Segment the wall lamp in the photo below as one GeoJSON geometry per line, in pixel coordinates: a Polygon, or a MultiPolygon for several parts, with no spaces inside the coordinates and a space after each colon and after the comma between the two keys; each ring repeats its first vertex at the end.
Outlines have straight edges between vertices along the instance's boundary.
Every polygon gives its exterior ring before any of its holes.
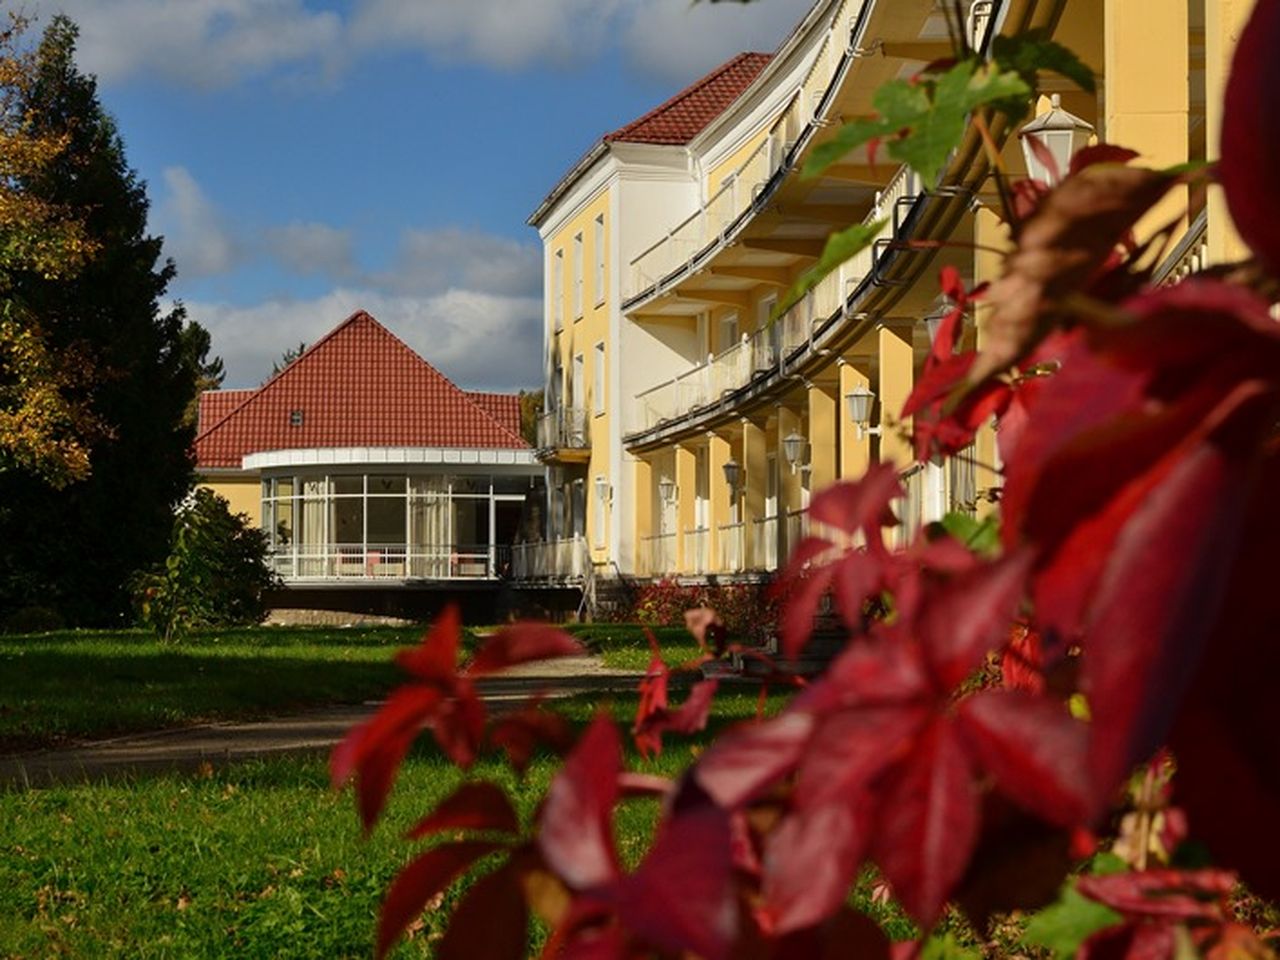
{"type": "Polygon", "coordinates": [[[808,462],[809,443],[805,437],[797,432],[793,432],[782,439],[783,454],[790,465],[793,475],[804,464],[808,462]]]}
{"type": "Polygon", "coordinates": [[[658,486],[659,497],[663,503],[670,503],[675,500],[676,490],[676,484],[671,478],[663,476],[659,481],[658,486]]]}
{"type": "Polygon", "coordinates": [[[1095,128],[1089,123],[1061,108],[1060,95],[1052,94],[1050,110],[1026,123],[1018,132],[1029,176],[1053,187],[1067,174],[1072,156],[1087,143],[1095,128]],[[1057,170],[1051,170],[1046,161],[1050,156],[1057,170]],[[1033,139],[1045,149],[1039,151],[1033,147],[1033,139]]]}
{"type": "Polygon", "coordinates": [[[858,439],[862,440],[869,435],[880,435],[882,429],[878,426],[869,426],[872,407],[875,395],[866,385],[859,385],[851,392],[845,396],[848,414],[856,429],[858,439]]]}
{"type": "Polygon", "coordinates": [[[742,481],[742,469],[739,463],[735,460],[731,458],[723,464],[724,477],[732,495],[736,496],[740,490],[740,486],[742,481]]]}

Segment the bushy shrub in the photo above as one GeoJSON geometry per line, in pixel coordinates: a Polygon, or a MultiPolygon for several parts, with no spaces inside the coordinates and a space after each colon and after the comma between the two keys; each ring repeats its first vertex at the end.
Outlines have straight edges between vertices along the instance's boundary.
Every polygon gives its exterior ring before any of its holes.
{"type": "Polygon", "coordinates": [[[168,642],[190,628],[237,626],[260,622],[266,613],[262,595],[278,581],[266,563],[267,537],[242,514],[232,514],[227,500],[207,489],[199,487],[178,510],[173,529],[170,552],[162,566],[136,575],[133,580],[133,596],[140,624],[151,627],[168,642]]]}
{"type": "Polygon", "coordinates": [[[2,632],[12,634],[35,633],[62,630],[66,625],[63,617],[55,610],[45,606],[31,605],[17,609],[5,619],[2,632]]]}
{"type": "Polygon", "coordinates": [[[700,607],[710,607],[716,609],[732,639],[764,644],[776,634],[778,616],[777,605],[766,584],[707,584],[685,585],[671,579],[662,579],[642,588],[627,619],[647,626],[684,627],[685,611],[700,607]]]}

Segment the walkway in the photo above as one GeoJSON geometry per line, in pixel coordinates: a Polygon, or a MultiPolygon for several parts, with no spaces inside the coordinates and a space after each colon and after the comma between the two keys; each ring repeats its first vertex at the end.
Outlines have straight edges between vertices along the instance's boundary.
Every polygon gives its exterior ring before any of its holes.
{"type": "MultiPolygon", "coordinates": [[[[215,765],[268,756],[327,752],[355,724],[367,718],[379,705],[372,701],[363,704],[323,708],[289,716],[250,722],[219,722],[83,743],[75,746],[0,757],[0,789],[86,782],[168,770],[191,771],[208,764],[215,765]]],[[[556,697],[595,692],[623,692],[635,690],[640,674],[604,668],[594,656],[541,662],[514,668],[479,685],[485,702],[493,705],[522,700],[540,690],[556,697]]]]}

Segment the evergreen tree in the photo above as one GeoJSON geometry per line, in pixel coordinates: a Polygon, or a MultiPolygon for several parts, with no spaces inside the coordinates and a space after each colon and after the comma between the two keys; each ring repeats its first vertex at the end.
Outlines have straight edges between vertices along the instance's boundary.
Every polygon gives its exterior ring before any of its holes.
{"type": "Polygon", "coordinates": [[[57,207],[83,211],[85,230],[95,253],[74,276],[51,279],[34,270],[13,272],[11,292],[38,321],[54,351],[75,346],[93,358],[92,408],[107,433],[92,446],[90,476],[57,492],[33,473],[15,470],[0,473],[0,612],[32,603],[55,607],[73,624],[116,623],[129,609],[125,583],[132,572],[151,566],[165,555],[175,507],[191,486],[193,426],[184,419],[204,363],[207,342],[184,345],[184,312],[180,306],[162,311],[160,303],[175,272],[172,262],[161,260],[161,238],[146,235],[147,202],[144,185],[127,163],[121,138],[98,99],[95,78],[81,74],[73,64],[77,27],[63,16],[51,21],[36,52],[34,81],[22,92],[24,111],[42,131],[65,138],[65,149],[20,184],[25,193],[57,207]]]}

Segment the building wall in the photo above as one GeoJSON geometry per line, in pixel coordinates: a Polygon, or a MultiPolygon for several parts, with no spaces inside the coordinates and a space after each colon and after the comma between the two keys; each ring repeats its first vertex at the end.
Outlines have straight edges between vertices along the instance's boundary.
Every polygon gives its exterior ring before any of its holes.
{"type": "Polygon", "coordinates": [[[233,476],[219,475],[206,475],[199,477],[197,485],[210,490],[228,501],[232,513],[242,513],[248,516],[252,524],[256,526],[261,525],[261,481],[256,471],[251,473],[233,476]]]}

